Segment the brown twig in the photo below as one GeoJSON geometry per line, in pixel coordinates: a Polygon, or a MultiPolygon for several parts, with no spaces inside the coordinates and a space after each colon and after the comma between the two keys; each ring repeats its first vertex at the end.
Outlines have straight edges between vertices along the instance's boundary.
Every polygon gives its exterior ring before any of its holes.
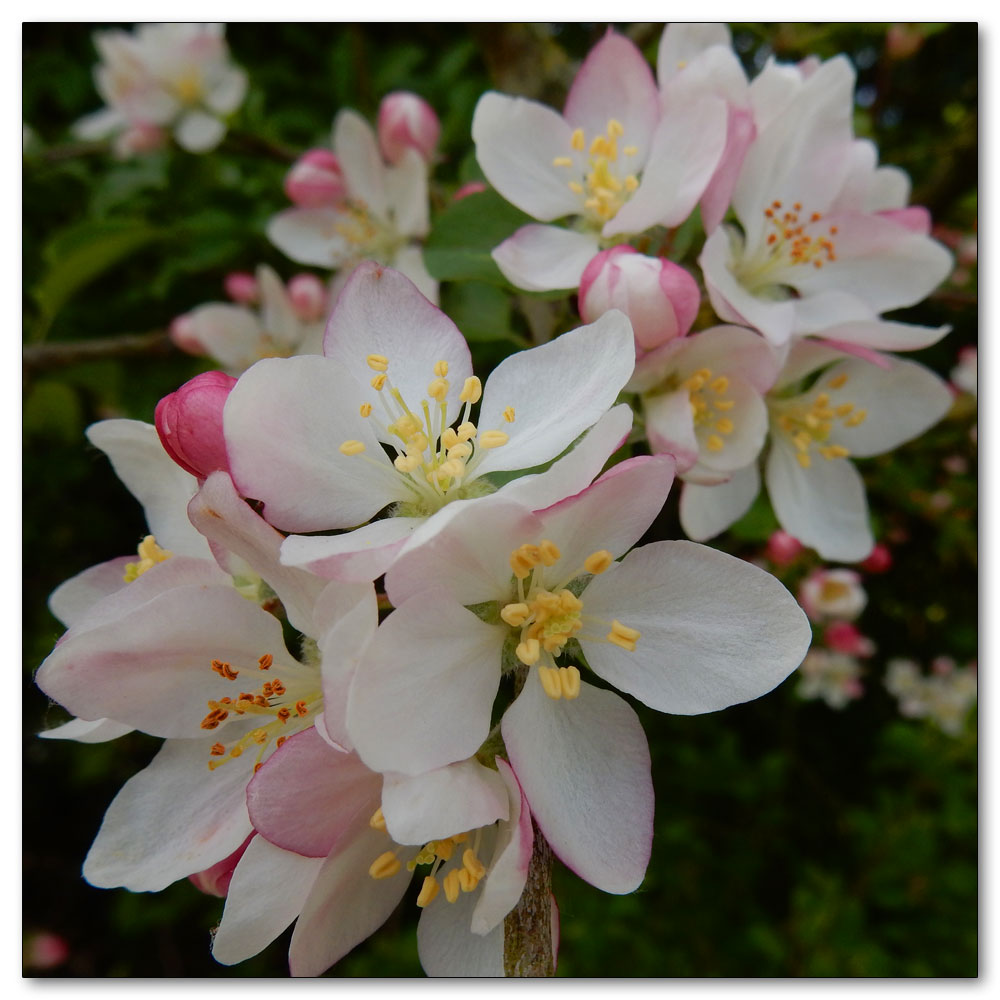
{"type": "Polygon", "coordinates": [[[22,358],[23,370],[28,373],[105,359],[142,356],[161,357],[173,354],[176,350],[166,331],[159,330],[143,334],[127,334],[111,337],[73,342],[56,342],[24,345],[22,358]]]}

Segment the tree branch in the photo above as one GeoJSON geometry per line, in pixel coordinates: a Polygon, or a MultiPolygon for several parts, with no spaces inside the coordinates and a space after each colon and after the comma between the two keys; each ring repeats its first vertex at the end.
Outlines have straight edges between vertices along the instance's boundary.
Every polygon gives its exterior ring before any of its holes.
{"type": "Polygon", "coordinates": [[[128,334],[76,342],[56,342],[24,345],[22,359],[24,373],[29,373],[103,359],[141,356],[160,357],[167,356],[177,351],[167,332],[159,330],[143,334],[128,334]]]}

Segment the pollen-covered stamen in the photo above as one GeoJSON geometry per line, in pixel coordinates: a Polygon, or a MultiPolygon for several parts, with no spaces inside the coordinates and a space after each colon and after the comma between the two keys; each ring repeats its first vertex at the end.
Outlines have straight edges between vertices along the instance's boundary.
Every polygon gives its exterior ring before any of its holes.
{"type": "Polygon", "coordinates": [[[580,690],[580,670],[575,666],[571,665],[567,667],[554,667],[538,666],[538,672],[539,680],[546,694],[553,700],[565,699],[572,700],[579,696],[580,690]]]}
{"type": "Polygon", "coordinates": [[[373,878],[377,880],[391,877],[396,874],[401,870],[402,865],[397,856],[395,851],[386,851],[375,859],[369,867],[369,875],[373,878]]]}
{"type": "Polygon", "coordinates": [[[640,631],[622,624],[617,620],[613,620],[610,632],[606,636],[607,641],[627,651],[631,652],[635,650],[637,642],[641,636],[640,631]]]}
{"type": "Polygon", "coordinates": [[[826,460],[850,457],[849,449],[842,445],[828,442],[838,420],[846,428],[857,427],[867,419],[867,411],[846,400],[838,401],[834,398],[848,383],[848,374],[841,372],[819,387],[823,390],[807,401],[800,398],[788,400],[769,400],[773,426],[787,435],[795,450],[796,458],[801,467],[807,469],[811,467],[813,450],[826,460]]]}
{"type": "Polygon", "coordinates": [[[154,536],[151,534],[144,537],[137,547],[137,553],[139,557],[139,561],[126,564],[123,578],[124,582],[129,583],[133,581],[157,564],[163,562],[172,557],[173,553],[161,547],[156,541],[154,536]]]}
{"type": "Polygon", "coordinates": [[[715,375],[708,367],[703,367],[689,376],[681,386],[688,391],[695,432],[704,447],[713,452],[719,452],[726,446],[725,438],[735,430],[737,424],[728,414],[734,407],[736,401],[726,396],[730,386],[729,378],[724,375],[715,375]]]}
{"type": "Polygon", "coordinates": [[[584,130],[578,127],[571,135],[570,146],[576,156],[557,156],[552,160],[553,167],[569,170],[573,175],[567,186],[582,199],[583,215],[596,225],[601,225],[616,214],[640,184],[638,178],[628,165],[621,164],[621,155],[627,161],[638,154],[638,146],[625,144],[619,153],[619,142],[624,136],[624,126],[616,119],[612,118],[607,123],[605,134],[595,135],[588,144],[584,130]]]}
{"type": "Polygon", "coordinates": [[[802,215],[802,205],[798,201],[789,209],[776,199],[763,211],[770,231],[766,239],[770,255],[774,259],[780,259],[781,263],[793,265],[804,264],[818,268],[836,260],[836,247],[833,238],[839,230],[836,225],[819,225],[823,218],[822,213],[812,212],[806,220],[802,215]]]}

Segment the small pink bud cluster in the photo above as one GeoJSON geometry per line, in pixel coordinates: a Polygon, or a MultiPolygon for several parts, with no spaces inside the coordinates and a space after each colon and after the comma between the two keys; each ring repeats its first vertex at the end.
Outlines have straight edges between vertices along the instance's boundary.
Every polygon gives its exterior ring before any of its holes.
{"type": "Polygon", "coordinates": [[[247,305],[256,303],[259,298],[259,289],[256,277],[252,274],[244,272],[232,272],[225,277],[224,284],[225,291],[231,300],[239,304],[247,305]]]}
{"type": "Polygon", "coordinates": [[[579,294],[579,311],[585,322],[591,323],[611,309],[620,309],[632,323],[638,359],[658,347],[687,334],[694,322],[700,306],[700,294],[697,283],[685,269],[663,258],[647,257],[628,245],[619,245],[599,253],[588,263],[581,280],[579,294]]]}
{"type": "Polygon", "coordinates": [[[223,431],[223,406],[237,379],[218,371],[211,371],[197,376],[172,393],[160,400],[155,410],[155,426],[163,447],[177,464],[200,480],[206,479],[214,470],[229,471],[229,463],[223,431]]]}
{"type": "Polygon", "coordinates": [[[852,656],[864,658],[869,657],[874,653],[876,648],[871,639],[865,636],[851,623],[844,621],[836,621],[829,624],[824,632],[823,638],[826,645],[831,650],[852,656]]]}
{"type": "Polygon", "coordinates": [[[380,147],[385,160],[393,165],[399,163],[408,148],[414,148],[427,162],[431,159],[439,138],[441,128],[439,119],[429,104],[417,95],[409,92],[393,92],[383,98],[378,112],[377,127],[380,147]]]}
{"type": "Polygon", "coordinates": [[[783,567],[791,564],[805,548],[798,540],[788,533],[779,529],[769,537],[764,553],[765,557],[774,565],[783,567]]]}
{"type": "Polygon", "coordinates": [[[292,166],[284,180],[284,190],[289,199],[298,206],[308,208],[326,207],[335,204],[346,196],[346,186],[338,157],[329,149],[317,148],[306,152],[292,166]]]}

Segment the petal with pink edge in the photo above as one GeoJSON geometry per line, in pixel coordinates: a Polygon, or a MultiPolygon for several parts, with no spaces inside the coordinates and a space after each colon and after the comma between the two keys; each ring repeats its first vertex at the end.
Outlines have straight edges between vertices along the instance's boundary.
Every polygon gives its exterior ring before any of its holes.
{"type": "Polygon", "coordinates": [[[276,847],[258,835],[251,842],[236,868],[227,895],[221,922],[212,940],[212,956],[222,965],[234,965],[258,953],[282,933],[298,915],[326,859],[305,857],[276,847]]]}
{"type": "Polygon", "coordinates": [[[714,485],[703,485],[693,482],[685,482],[681,493],[680,508],[681,524],[687,536],[694,541],[703,542],[718,535],[747,512],[760,491],[760,480],[757,464],[753,463],[744,469],[734,472],[727,481],[714,485]]]}
{"type": "Polygon", "coordinates": [[[579,638],[590,666],[598,675],[656,710],[683,715],[702,714],[751,700],[770,691],[801,663],[811,640],[811,630],[806,617],[792,595],[774,577],[751,564],[708,547],[685,541],[662,541],[636,548],[621,562],[593,580],[582,595],[585,615],[602,624],[617,620],[642,633],[631,653],[609,642],[579,638]]]}
{"type": "Polygon", "coordinates": [[[348,730],[362,759],[374,770],[418,774],[472,756],[489,733],[492,705],[499,686],[503,630],[486,624],[440,589],[428,588],[399,607],[382,623],[370,644],[352,685],[348,707],[348,730]]]}
{"type": "Polygon", "coordinates": [[[577,288],[588,264],[600,249],[596,236],[549,225],[529,224],[520,228],[492,251],[491,256],[504,276],[515,286],[530,291],[543,291],[577,288]]]}
{"type": "Polygon", "coordinates": [[[637,715],[626,702],[613,693],[583,683],[577,699],[553,701],[543,691],[536,668],[531,670],[519,697],[503,716],[502,731],[512,766],[537,823],[558,857],[582,878],[606,892],[621,894],[635,890],[642,880],[650,857],[653,827],[653,793],[648,745],[637,715]]]}
{"type": "Polygon", "coordinates": [[[676,461],[678,473],[684,473],[698,461],[699,444],[696,437],[689,392],[684,388],[674,391],[643,396],[643,410],[648,440],[654,453],[673,455],[676,461]]]}
{"type": "Polygon", "coordinates": [[[253,758],[231,761],[211,772],[208,768],[208,740],[167,740],[149,766],[126,782],[106,812],[101,829],[85,860],[83,874],[89,883],[102,888],[123,887],[133,891],[159,891],[179,879],[209,867],[235,851],[252,831],[245,803],[245,789],[252,770],[253,758]]]}
{"type": "Polygon", "coordinates": [[[59,585],[49,597],[48,606],[53,615],[68,627],[76,623],[94,604],[125,586],[124,576],[127,564],[137,560],[124,556],[90,567],[59,585]]]}

